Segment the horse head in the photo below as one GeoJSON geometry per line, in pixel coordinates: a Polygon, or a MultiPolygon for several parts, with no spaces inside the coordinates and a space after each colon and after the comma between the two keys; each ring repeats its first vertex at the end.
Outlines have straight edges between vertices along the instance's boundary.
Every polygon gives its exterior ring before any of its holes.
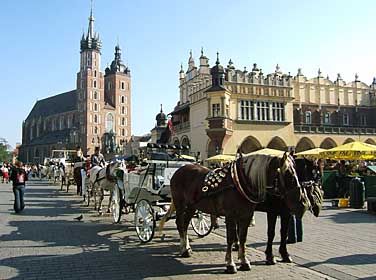
{"type": "Polygon", "coordinates": [[[302,187],[299,180],[295,164],[294,158],[289,154],[285,153],[280,161],[279,176],[279,180],[280,190],[282,195],[285,199],[287,205],[290,210],[294,214],[300,219],[304,214],[310,207],[310,201],[305,191],[302,187]]]}

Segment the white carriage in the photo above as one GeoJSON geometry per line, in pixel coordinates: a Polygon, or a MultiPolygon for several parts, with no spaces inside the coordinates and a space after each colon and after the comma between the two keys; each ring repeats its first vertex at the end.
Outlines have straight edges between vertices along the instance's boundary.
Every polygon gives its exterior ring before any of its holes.
{"type": "MultiPolygon", "coordinates": [[[[122,212],[128,213],[134,211],[134,222],[137,235],[140,240],[145,243],[151,241],[154,235],[156,224],[157,221],[166,214],[171,202],[170,185],[170,179],[177,169],[186,164],[193,164],[188,161],[163,159],[164,160],[148,160],[145,166],[139,166],[133,171],[129,172],[125,171],[120,177],[117,183],[118,187],[114,189],[111,206],[113,219],[115,223],[120,222],[122,212]]],[[[203,237],[210,233],[212,226],[210,216],[197,212],[192,219],[191,223],[194,230],[198,236],[203,237]]]]}

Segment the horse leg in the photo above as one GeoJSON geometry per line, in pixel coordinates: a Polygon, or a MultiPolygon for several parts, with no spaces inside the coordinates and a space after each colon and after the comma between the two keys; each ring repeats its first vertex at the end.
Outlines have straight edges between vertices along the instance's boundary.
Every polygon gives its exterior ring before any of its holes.
{"type": "Polygon", "coordinates": [[[291,216],[291,214],[290,213],[286,213],[281,215],[281,231],[280,229],[281,240],[279,250],[280,253],[282,258],[282,262],[289,263],[293,262],[287,251],[287,239],[289,223],[291,216]]]}
{"type": "Polygon", "coordinates": [[[100,188],[100,196],[98,210],[98,211],[100,215],[104,214],[102,212],[102,204],[104,197],[104,189],[102,188],[100,188]]]}
{"type": "Polygon", "coordinates": [[[239,221],[238,226],[239,247],[238,253],[238,257],[241,263],[239,269],[241,271],[247,271],[251,270],[251,266],[249,261],[246,256],[245,247],[245,245],[247,237],[248,228],[252,219],[253,215],[249,216],[251,217],[244,218],[239,221]]]}
{"type": "Polygon", "coordinates": [[[108,213],[112,212],[110,210],[111,206],[111,202],[113,191],[112,189],[110,192],[110,196],[107,209],[107,213],[108,213]]]}
{"type": "MultiPolygon", "coordinates": [[[[176,222],[176,223],[178,227],[181,243],[180,244],[180,253],[182,257],[190,257],[192,253],[192,250],[189,243],[188,233],[187,232],[190,221],[193,215],[194,215],[195,209],[187,208],[186,208],[179,217],[179,222],[177,217],[176,222]]],[[[178,214],[178,209],[177,212],[178,214]]]]}
{"type": "Polygon", "coordinates": [[[267,219],[268,227],[267,232],[268,238],[266,252],[265,250],[266,258],[266,264],[268,265],[272,265],[276,264],[276,261],[272,251],[272,246],[275,235],[275,229],[277,217],[277,215],[273,213],[269,213],[268,211],[267,215],[267,219]]]}
{"type": "Polygon", "coordinates": [[[232,258],[232,248],[234,241],[235,243],[237,232],[236,227],[236,223],[234,219],[228,216],[225,217],[226,228],[226,232],[227,246],[225,260],[226,268],[225,273],[233,274],[238,272],[237,271],[237,270],[234,262],[232,258]]]}

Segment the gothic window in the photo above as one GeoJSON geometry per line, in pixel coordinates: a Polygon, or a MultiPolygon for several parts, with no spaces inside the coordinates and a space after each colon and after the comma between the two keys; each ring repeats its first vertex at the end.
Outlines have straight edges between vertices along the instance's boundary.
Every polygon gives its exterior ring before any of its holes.
{"type": "Polygon", "coordinates": [[[121,103],[125,103],[125,97],[123,96],[121,96],[121,103]]]}
{"type": "Polygon", "coordinates": [[[96,103],[94,103],[94,111],[98,111],[98,104],[96,103]]]}
{"type": "Polygon", "coordinates": [[[121,125],[125,125],[125,118],[123,117],[121,121],[121,125]]]}
{"type": "Polygon", "coordinates": [[[240,102],[239,119],[244,120],[254,120],[254,105],[253,101],[249,100],[241,100],[240,102]]]}
{"type": "Polygon", "coordinates": [[[94,128],[94,134],[98,134],[98,127],[96,125],[94,128]]]}
{"type": "Polygon", "coordinates": [[[126,107],[122,106],[121,113],[124,114],[125,114],[125,108],[126,107]]]}
{"type": "Polygon", "coordinates": [[[125,129],[122,129],[121,131],[121,135],[124,136],[125,136],[125,129]]]}
{"type": "Polygon", "coordinates": [[[98,117],[95,113],[94,118],[94,123],[98,123],[98,117]]]}
{"type": "Polygon", "coordinates": [[[308,110],[305,114],[305,123],[307,124],[311,124],[312,121],[311,116],[311,112],[309,111],[308,110]]]}
{"type": "Polygon", "coordinates": [[[95,142],[95,138],[92,138],[92,139],[91,143],[94,144],[95,142]]]}
{"type": "Polygon", "coordinates": [[[94,70],[94,77],[97,77],[97,72],[98,71],[94,70]]]}
{"type": "Polygon", "coordinates": [[[62,116],[59,121],[59,130],[65,129],[64,128],[64,119],[62,116]]]}
{"type": "Polygon", "coordinates": [[[348,113],[344,113],[343,116],[343,125],[349,125],[349,118],[348,113]]]}
{"type": "Polygon", "coordinates": [[[121,83],[121,89],[124,90],[125,88],[125,82],[123,80],[121,83]]]}
{"type": "Polygon", "coordinates": [[[269,106],[269,102],[262,101],[258,101],[256,104],[256,115],[257,113],[256,119],[260,121],[265,121],[269,120],[269,110],[270,112],[269,106]]]}
{"type": "Polygon", "coordinates": [[[326,112],[324,116],[324,124],[328,125],[329,123],[330,125],[330,113],[328,112],[326,112]]]}
{"type": "Polygon", "coordinates": [[[93,87],[96,88],[97,87],[97,83],[94,79],[93,83],[93,87]]]}
{"type": "Polygon", "coordinates": [[[284,103],[277,102],[273,102],[272,105],[272,120],[275,121],[284,121],[285,112],[284,111],[284,103]]]}
{"type": "Polygon", "coordinates": [[[109,132],[114,131],[114,118],[113,114],[109,113],[108,113],[106,117],[106,132],[109,132]]]}
{"type": "Polygon", "coordinates": [[[94,100],[97,100],[98,98],[98,94],[95,90],[94,95],[94,100]]]}
{"type": "Polygon", "coordinates": [[[216,117],[220,116],[220,104],[218,103],[214,103],[216,104],[212,104],[212,117],[216,117]]]}

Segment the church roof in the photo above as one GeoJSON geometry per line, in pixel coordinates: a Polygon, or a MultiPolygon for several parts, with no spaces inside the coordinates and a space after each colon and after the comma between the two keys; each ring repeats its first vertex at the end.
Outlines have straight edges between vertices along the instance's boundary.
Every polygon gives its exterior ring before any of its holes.
{"type": "Polygon", "coordinates": [[[63,129],[65,130],[61,130],[50,132],[42,136],[35,138],[29,143],[26,144],[28,145],[40,145],[51,144],[62,143],[66,143],[69,141],[69,137],[71,129],[63,129]]]}
{"type": "Polygon", "coordinates": [[[56,114],[72,111],[76,110],[76,99],[77,97],[76,90],[71,90],[73,91],[66,92],[50,97],[37,101],[26,119],[29,119],[41,117],[45,117],[56,114]]]}

